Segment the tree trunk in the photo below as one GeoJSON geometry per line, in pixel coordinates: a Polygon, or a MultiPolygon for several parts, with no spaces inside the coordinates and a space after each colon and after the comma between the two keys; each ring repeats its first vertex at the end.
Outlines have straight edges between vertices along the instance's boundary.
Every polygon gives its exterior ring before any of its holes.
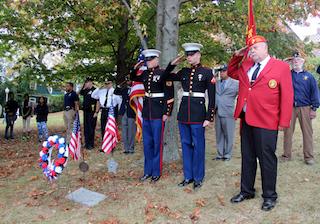
{"type": "MultiPolygon", "coordinates": [[[[180,6],[179,0],[159,0],[157,8],[157,40],[156,38],[157,48],[162,52],[161,57],[161,67],[166,67],[170,60],[177,56],[178,42],[178,33],[179,29],[178,18],[179,14],[180,6]]],[[[165,162],[170,162],[179,159],[178,144],[179,136],[178,138],[177,117],[177,91],[180,84],[175,84],[175,102],[172,115],[166,123],[165,127],[164,144],[164,151],[163,158],[165,162]]]]}
{"type": "Polygon", "coordinates": [[[120,83],[124,80],[126,75],[129,73],[129,69],[127,61],[128,57],[129,59],[129,54],[128,50],[126,46],[128,41],[128,17],[124,17],[122,21],[123,32],[123,36],[120,36],[120,38],[117,44],[118,44],[117,49],[116,66],[116,71],[115,71],[117,74],[115,78],[116,78],[116,83],[120,83]]]}

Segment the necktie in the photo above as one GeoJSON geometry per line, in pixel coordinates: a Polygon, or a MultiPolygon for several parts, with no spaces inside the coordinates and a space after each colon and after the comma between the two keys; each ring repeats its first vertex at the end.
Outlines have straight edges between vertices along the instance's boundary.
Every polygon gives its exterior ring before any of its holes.
{"type": "Polygon", "coordinates": [[[106,97],[104,104],[104,108],[107,108],[108,94],[109,89],[108,88],[106,95],[105,99],[106,97]]]}
{"type": "Polygon", "coordinates": [[[220,87],[221,91],[223,91],[225,86],[225,81],[221,80],[221,84],[220,87]]]}
{"type": "Polygon", "coordinates": [[[260,65],[262,64],[258,63],[257,64],[258,66],[257,67],[254,71],[251,79],[251,83],[250,81],[251,85],[255,82],[255,81],[257,77],[258,73],[260,69],[260,65]]]}

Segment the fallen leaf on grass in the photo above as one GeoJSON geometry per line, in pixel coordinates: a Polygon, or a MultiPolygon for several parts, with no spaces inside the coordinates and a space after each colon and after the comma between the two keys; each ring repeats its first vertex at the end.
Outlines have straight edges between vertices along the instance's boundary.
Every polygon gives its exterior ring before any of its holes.
{"type": "Polygon", "coordinates": [[[110,192],[109,195],[113,200],[117,200],[121,198],[120,197],[118,193],[116,192],[110,192]]]}
{"type": "Polygon", "coordinates": [[[198,220],[199,220],[200,216],[200,207],[199,209],[198,207],[194,209],[193,213],[189,216],[192,222],[193,223],[198,220]]]}
{"type": "Polygon", "coordinates": [[[148,202],[145,208],[145,214],[146,218],[145,216],[146,223],[150,223],[154,220],[155,216],[152,211],[152,210],[155,206],[150,202],[148,202]]]}
{"type": "Polygon", "coordinates": [[[46,192],[44,191],[42,191],[35,189],[34,190],[28,193],[29,197],[33,197],[31,198],[36,199],[39,197],[37,196],[42,196],[46,194],[46,192]]]}
{"type": "Polygon", "coordinates": [[[47,219],[47,218],[42,215],[39,215],[38,218],[39,220],[43,221],[47,219]]]}
{"type": "Polygon", "coordinates": [[[39,207],[40,206],[40,202],[36,200],[32,199],[33,200],[30,200],[25,203],[26,207],[39,207]]]}
{"type": "Polygon", "coordinates": [[[196,204],[197,207],[203,207],[208,203],[204,200],[206,199],[197,199],[196,204]]]}
{"type": "Polygon", "coordinates": [[[99,224],[120,224],[120,221],[118,219],[114,218],[109,218],[109,219],[99,222],[99,224]]]}
{"type": "Polygon", "coordinates": [[[309,182],[310,180],[307,178],[304,179],[305,182],[309,182]]]}
{"type": "Polygon", "coordinates": [[[217,198],[220,204],[220,205],[225,206],[225,200],[224,196],[217,195],[217,198]]]}
{"type": "Polygon", "coordinates": [[[169,215],[170,218],[176,219],[180,219],[181,217],[181,213],[177,212],[171,212],[169,215]]]}
{"type": "Polygon", "coordinates": [[[154,214],[150,212],[150,214],[149,212],[146,216],[146,223],[152,223],[155,218],[155,215],[154,214]]]}
{"type": "Polygon", "coordinates": [[[235,183],[235,187],[238,188],[240,187],[240,181],[236,181],[235,183]]]}
{"type": "Polygon", "coordinates": [[[39,179],[39,176],[32,176],[29,178],[30,181],[34,181],[39,179]]]}
{"type": "Polygon", "coordinates": [[[184,189],[184,192],[189,193],[193,192],[191,191],[193,190],[188,187],[184,189]]]}
{"type": "Polygon", "coordinates": [[[175,219],[179,219],[181,216],[182,215],[178,212],[175,212],[171,211],[171,210],[167,205],[157,204],[159,205],[155,205],[154,208],[158,210],[159,212],[160,213],[165,215],[171,218],[175,219]]]}

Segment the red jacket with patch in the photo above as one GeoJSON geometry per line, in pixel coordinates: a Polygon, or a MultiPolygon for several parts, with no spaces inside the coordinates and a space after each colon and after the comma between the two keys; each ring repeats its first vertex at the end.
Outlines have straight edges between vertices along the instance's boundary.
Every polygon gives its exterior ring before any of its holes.
{"type": "Polygon", "coordinates": [[[293,92],[292,79],[289,64],[271,57],[267,64],[260,73],[253,85],[251,85],[247,74],[248,71],[254,64],[253,60],[248,58],[242,61],[243,57],[241,56],[233,56],[228,65],[228,75],[232,78],[239,80],[239,94],[234,115],[237,119],[243,110],[244,105],[246,104],[246,115],[245,117],[246,123],[252,126],[272,130],[278,130],[278,126],[289,128],[292,114],[293,102],[293,92]]]}

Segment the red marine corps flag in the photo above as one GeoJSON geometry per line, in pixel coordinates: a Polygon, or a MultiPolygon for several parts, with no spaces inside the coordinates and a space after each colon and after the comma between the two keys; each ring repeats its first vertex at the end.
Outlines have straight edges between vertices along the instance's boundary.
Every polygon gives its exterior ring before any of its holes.
{"type": "Polygon", "coordinates": [[[248,0],[248,21],[246,35],[246,45],[249,46],[248,40],[252,37],[256,35],[256,26],[254,17],[253,6],[253,0],[248,0]]]}

